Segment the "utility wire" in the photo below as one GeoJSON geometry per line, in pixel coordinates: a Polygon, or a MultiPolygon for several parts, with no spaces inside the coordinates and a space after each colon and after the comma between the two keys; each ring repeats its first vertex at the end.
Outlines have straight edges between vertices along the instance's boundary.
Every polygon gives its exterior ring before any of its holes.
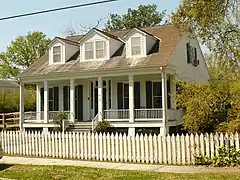
{"type": "Polygon", "coordinates": [[[81,4],[70,6],[68,6],[60,8],[49,9],[47,10],[39,11],[28,13],[11,16],[5,17],[0,18],[0,21],[12,19],[17,18],[28,16],[31,16],[39,14],[48,13],[57,11],[61,11],[63,10],[76,8],[90,6],[100,4],[111,3],[109,2],[119,1],[117,0],[106,0],[102,1],[98,1],[90,3],[81,4]]]}

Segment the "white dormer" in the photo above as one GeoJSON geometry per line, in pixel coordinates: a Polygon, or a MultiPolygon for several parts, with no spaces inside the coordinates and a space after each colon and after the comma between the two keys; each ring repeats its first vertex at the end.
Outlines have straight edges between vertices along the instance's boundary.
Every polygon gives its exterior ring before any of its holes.
{"type": "Polygon", "coordinates": [[[63,64],[72,56],[79,50],[79,44],[75,42],[57,37],[49,44],[49,64],[52,65],[63,64]]]}
{"type": "Polygon", "coordinates": [[[147,55],[152,48],[154,44],[159,40],[150,34],[137,28],[134,28],[125,35],[124,37],[126,41],[126,56],[127,58],[138,57],[142,57],[147,56],[147,55]]]}
{"type": "Polygon", "coordinates": [[[80,45],[80,61],[85,61],[102,60],[106,60],[110,59],[115,52],[120,48],[123,43],[121,40],[116,37],[112,35],[94,28],[89,32],[79,41],[80,45]]]}

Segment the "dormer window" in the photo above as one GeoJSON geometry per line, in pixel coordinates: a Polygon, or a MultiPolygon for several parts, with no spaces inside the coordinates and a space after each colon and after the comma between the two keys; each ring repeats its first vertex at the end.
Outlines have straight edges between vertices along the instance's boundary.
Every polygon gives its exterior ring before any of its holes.
{"type": "Polygon", "coordinates": [[[141,38],[139,37],[132,37],[131,40],[131,55],[133,56],[137,55],[141,55],[141,38]]]}
{"type": "Polygon", "coordinates": [[[85,60],[98,59],[104,59],[106,56],[106,45],[105,41],[94,41],[90,42],[86,42],[84,46],[85,46],[85,60]]]}
{"type": "Polygon", "coordinates": [[[53,49],[53,63],[60,63],[61,61],[61,46],[54,46],[53,49]]]}

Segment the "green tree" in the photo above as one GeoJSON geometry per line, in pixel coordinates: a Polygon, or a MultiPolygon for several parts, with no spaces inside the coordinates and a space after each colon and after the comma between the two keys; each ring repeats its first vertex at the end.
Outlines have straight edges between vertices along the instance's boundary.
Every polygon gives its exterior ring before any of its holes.
{"type": "Polygon", "coordinates": [[[109,31],[116,30],[122,30],[136,28],[150,27],[151,26],[159,25],[164,22],[163,21],[163,20],[166,15],[166,10],[159,12],[157,10],[157,5],[154,4],[150,5],[141,5],[134,9],[129,8],[127,13],[122,15],[116,14],[110,14],[110,18],[105,25],[105,30],[109,31]]]}
{"type": "Polygon", "coordinates": [[[36,31],[37,32],[31,32],[29,33],[25,36],[21,36],[17,37],[14,41],[12,41],[10,46],[7,49],[5,53],[1,53],[0,56],[0,78],[7,79],[11,78],[12,79],[16,79],[20,72],[25,69],[29,67],[32,64],[44,54],[48,46],[48,45],[51,41],[44,33],[36,31]]]}
{"type": "Polygon", "coordinates": [[[234,121],[239,120],[240,116],[240,83],[236,81],[214,80],[207,84],[196,84],[190,83],[178,82],[178,87],[181,88],[181,93],[176,95],[176,102],[178,107],[185,109],[184,122],[184,128],[190,132],[199,133],[212,132],[217,130],[219,126],[223,123],[228,123],[234,121]]]}
{"type": "Polygon", "coordinates": [[[181,27],[183,25],[190,25],[195,32],[202,41],[202,42],[206,44],[208,48],[218,56],[218,60],[221,60],[221,62],[228,66],[237,67],[239,68],[240,62],[240,1],[238,0],[182,0],[176,12],[173,14],[172,19],[175,24],[181,27]]]}

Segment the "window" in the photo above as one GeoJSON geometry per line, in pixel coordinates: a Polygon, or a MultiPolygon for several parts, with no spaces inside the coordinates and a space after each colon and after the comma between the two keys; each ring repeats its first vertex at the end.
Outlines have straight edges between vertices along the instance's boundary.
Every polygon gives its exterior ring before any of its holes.
{"type": "Polygon", "coordinates": [[[198,66],[199,65],[199,61],[197,55],[197,48],[190,45],[192,44],[188,43],[186,44],[187,52],[187,63],[191,64],[195,66],[198,66]]]}
{"type": "Polygon", "coordinates": [[[85,59],[93,59],[94,57],[93,46],[93,42],[86,42],[85,45],[85,59]]]}
{"type": "Polygon", "coordinates": [[[61,62],[61,46],[57,46],[53,47],[53,63],[57,63],[61,62]]]}
{"type": "Polygon", "coordinates": [[[94,42],[96,43],[96,59],[103,58],[104,58],[105,54],[104,51],[105,53],[105,48],[104,41],[98,41],[94,42]]]}
{"type": "Polygon", "coordinates": [[[141,42],[140,37],[132,37],[131,40],[131,54],[132,56],[136,55],[140,55],[141,53],[141,42]]]}
{"type": "Polygon", "coordinates": [[[161,82],[153,82],[153,108],[162,108],[162,91],[161,82]]]}
{"type": "Polygon", "coordinates": [[[59,107],[59,91],[58,87],[52,87],[54,88],[49,88],[49,93],[48,91],[49,95],[49,111],[58,111],[59,107]]]}
{"type": "Polygon", "coordinates": [[[123,84],[123,105],[124,109],[129,109],[129,84],[123,84]]]}
{"type": "Polygon", "coordinates": [[[86,42],[85,45],[85,60],[92,59],[100,59],[105,58],[106,54],[106,45],[105,41],[96,41],[92,42],[86,42]]]}

